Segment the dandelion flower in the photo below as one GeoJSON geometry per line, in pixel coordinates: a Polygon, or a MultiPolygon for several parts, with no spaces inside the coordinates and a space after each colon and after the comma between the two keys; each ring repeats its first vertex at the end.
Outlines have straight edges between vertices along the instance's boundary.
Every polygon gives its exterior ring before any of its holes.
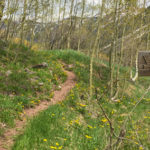
{"type": "Polygon", "coordinates": [[[60,150],[64,147],[61,146],[57,148],[59,149],[60,150]]]}
{"type": "Polygon", "coordinates": [[[141,145],[139,148],[139,150],[143,150],[144,149],[141,145]]]}
{"type": "Polygon", "coordinates": [[[60,143],[56,142],[56,146],[59,146],[59,144],[60,143]]]}
{"type": "Polygon", "coordinates": [[[136,142],[134,143],[138,145],[140,143],[136,142]]]}
{"type": "Polygon", "coordinates": [[[56,149],[58,148],[54,146],[50,146],[51,149],[56,149]]]}
{"type": "Polygon", "coordinates": [[[82,107],[86,107],[86,105],[82,104],[78,104],[82,107]]]}
{"type": "Polygon", "coordinates": [[[55,114],[52,114],[52,116],[55,116],[55,114]]]}
{"type": "Polygon", "coordinates": [[[105,118],[101,120],[101,121],[105,123],[106,121],[107,123],[107,119],[105,118]]]}
{"type": "Polygon", "coordinates": [[[62,120],[65,120],[65,117],[62,117],[62,120]]]}
{"type": "Polygon", "coordinates": [[[84,136],[88,139],[91,139],[93,137],[86,135],[84,136]]]}
{"type": "Polygon", "coordinates": [[[47,142],[47,139],[43,139],[44,142],[47,142]]]}
{"type": "Polygon", "coordinates": [[[89,125],[88,124],[88,128],[92,129],[93,127],[89,125]]]}

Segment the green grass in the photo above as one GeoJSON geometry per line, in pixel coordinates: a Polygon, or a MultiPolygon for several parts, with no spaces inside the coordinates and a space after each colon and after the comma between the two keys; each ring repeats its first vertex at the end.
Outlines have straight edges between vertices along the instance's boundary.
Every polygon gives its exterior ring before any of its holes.
{"type": "MultiPolygon", "coordinates": [[[[73,64],[74,66],[71,70],[76,73],[77,79],[77,83],[74,89],[71,90],[65,101],[56,105],[50,107],[45,111],[41,113],[36,117],[28,123],[27,127],[24,133],[16,138],[16,141],[12,149],[15,150],[31,150],[38,149],[42,150],[53,149],[76,150],[104,150],[109,143],[110,129],[108,121],[105,117],[100,108],[99,104],[101,104],[112,122],[114,128],[114,132],[118,135],[124,122],[127,118],[129,113],[133,108],[136,104],[148,85],[149,78],[140,78],[137,82],[133,83],[131,81],[127,81],[126,86],[126,91],[122,99],[118,102],[114,103],[109,100],[109,93],[108,89],[109,73],[108,67],[104,67],[96,62],[94,65],[94,94],[93,99],[89,102],[89,65],[90,59],[86,56],[81,53],[69,50],[63,51],[46,51],[45,55],[49,54],[53,57],[51,58],[54,62],[60,60],[68,64],[73,64]],[[132,89],[132,94],[130,95],[128,90],[132,89]],[[99,78],[99,73],[101,74],[102,78],[99,78]]],[[[150,111],[149,107],[150,103],[150,93],[149,92],[142,101],[136,108],[133,113],[128,119],[126,126],[126,133],[125,138],[128,138],[130,140],[124,140],[118,148],[120,150],[127,150],[150,149],[150,111]]],[[[116,143],[116,137],[113,136],[112,140],[116,143]]],[[[127,69],[122,68],[123,71],[127,69]]],[[[117,147],[113,147],[114,149],[117,147]]]]}
{"type": "Polygon", "coordinates": [[[51,59],[52,54],[48,53],[46,54],[42,52],[34,52],[27,48],[26,47],[9,43],[9,44],[4,47],[0,49],[0,135],[2,135],[5,129],[14,126],[14,121],[17,117],[19,119],[22,112],[24,108],[33,107],[39,104],[41,100],[46,100],[50,101],[52,97],[54,91],[60,84],[66,80],[66,75],[63,70],[61,64],[57,61],[51,59]],[[42,63],[42,62],[46,62],[49,66],[47,68],[33,69],[32,66],[42,63]],[[2,127],[1,124],[4,124],[5,127],[2,127]],[[27,73],[26,69],[30,70],[27,73]],[[44,85],[39,85],[42,83],[44,85]],[[7,73],[10,72],[10,74],[7,73]]]}

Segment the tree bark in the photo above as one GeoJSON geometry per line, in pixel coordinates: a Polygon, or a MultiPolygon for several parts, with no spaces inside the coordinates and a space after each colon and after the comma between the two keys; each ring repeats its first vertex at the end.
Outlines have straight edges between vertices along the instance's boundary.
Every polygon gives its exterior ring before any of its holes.
{"type": "Polygon", "coordinates": [[[91,58],[90,63],[90,98],[92,98],[93,94],[93,64],[95,52],[97,48],[98,42],[100,37],[101,25],[101,20],[103,13],[105,4],[104,6],[105,2],[105,0],[103,0],[102,3],[102,5],[99,18],[98,25],[98,29],[97,34],[94,45],[91,58]]]}
{"type": "Polygon", "coordinates": [[[21,40],[20,39],[20,44],[23,44],[24,36],[24,26],[26,18],[27,12],[26,13],[27,9],[27,0],[24,0],[23,13],[21,24],[21,32],[20,36],[21,40]]]}
{"type": "Polygon", "coordinates": [[[69,13],[70,19],[70,25],[68,35],[68,39],[67,48],[70,49],[71,47],[70,48],[71,40],[72,27],[73,25],[72,15],[74,4],[74,0],[72,0],[71,2],[70,15],[69,13]]]}
{"type": "Polygon", "coordinates": [[[83,18],[85,10],[85,2],[87,1],[83,0],[82,1],[82,9],[81,18],[79,26],[79,31],[78,35],[79,35],[78,47],[78,51],[80,51],[81,38],[81,34],[80,29],[82,26],[83,18]]]}
{"type": "Polygon", "coordinates": [[[1,0],[0,3],[0,22],[2,20],[4,7],[5,5],[5,0],[1,0]]]}

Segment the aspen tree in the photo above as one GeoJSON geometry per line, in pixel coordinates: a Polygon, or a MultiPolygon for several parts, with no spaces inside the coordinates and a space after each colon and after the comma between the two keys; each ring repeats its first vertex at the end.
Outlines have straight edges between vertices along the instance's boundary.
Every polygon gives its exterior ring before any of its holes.
{"type": "Polygon", "coordinates": [[[58,26],[60,22],[61,12],[61,0],[59,0],[59,9],[58,22],[58,26]]]}
{"type": "Polygon", "coordinates": [[[78,43],[78,51],[80,51],[81,38],[81,34],[80,29],[82,28],[83,18],[85,10],[85,5],[86,1],[84,0],[82,0],[82,10],[81,17],[79,25],[79,30],[78,34],[79,38],[78,43]]]}
{"type": "Polygon", "coordinates": [[[40,40],[42,44],[42,48],[43,46],[45,49],[46,45],[46,38],[47,34],[46,29],[46,25],[45,24],[48,13],[48,9],[49,5],[47,3],[49,2],[41,0],[41,4],[42,6],[41,7],[42,11],[41,15],[42,13],[42,19],[41,17],[42,25],[42,29],[43,31],[41,35],[40,40]]]}
{"type": "MultiPolygon", "coordinates": [[[[147,40],[146,49],[147,51],[150,50],[150,39],[149,41],[150,37],[150,32],[148,32],[147,36],[147,40]]],[[[150,18],[150,14],[148,14],[148,23],[150,23],[150,18]]],[[[150,24],[148,26],[148,31],[150,31],[150,24]]]]}
{"type": "Polygon", "coordinates": [[[27,14],[27,0],[24,0],[23,7],[23,14],[21,20],[21,31],[20,35],[21,41],[20,39],[20,44],[23,44],[24,36],[24,27],[27,14]]]}
{"type": "Polygon", "coordinates": [[[76,0],[76,3],[74,9],[74,18],[75,18],[73,26],[74,31],[75,31],[77,22],[77,18],[78,10],[78,1],[76,0]]]}
{"type": "Polygon", "coordinates": [[[68,35],[68,39],[67,48],[70,49],[71,36],[73,24],[72,18],[72,14],[74,5],[74,0],[71,0],[71,4],[69,16],[70,21],[70,25],[68,35]]]}
{"type": "MultiPolygon", "coordinates": [[[[61,15],[62,10],[61,5],[61,0],[58,0],[55,2],[59,3],[59,8],[58,21],[57,20],[58,26],[58,33],[60,29],[60,25],[61,15]]],[[[57,39],[56,44],[56,48],[60,47],[59,46],[59,39],[57,39]]],[[[56,36],[57,36],[57,35],[56,34],[56,36]]]]}
{"type": "Polygon", "coordinates": [[[7,42],[8,38],[9,30],[12,18],[12,16],[10,10],[10,0],[7,0],[7,12],[6,10],[7,18],[7,23],[6,34],[5,39],[7,42]]]}
{"type": "Polygon", "coordinates": [[[134,11],[136,10],[137,6],[137,0],[133,1],[127,3],[131,3],[130,4],[131,9],[130,7],[132,14],[132,28],[131,26],[132,30],[131,33],[132,31],[131,35],[132,41],[132,45],[130,55],[130,79],[134,78],[133,77],[132,66],[133,68],[133,51],[135,42],[134,33],[135,18],[135,12],[134,11]]]}
{"type": "MultiPolygon", "coordinates": [[[[16,14],[19,9],[19,0],[15,0],[14,4],[13,5],[13,11],[12,18],[12,22],[14,22],[16,21],[16,14]]],[[[12,28],[13,29],[11,33],[9,33],[10,35],[10,40],[12,38],[17,31],[17,25],[14,23],[13,23],[12,28]]]]}
{"type": "MultiPolygon", "coordinates": [[[[61,35],[59,36],[61,36],[59,44],[59,48],[62,48],[62,43],[64,39],[64,32],[63,34],[64,28],[64,20],[66,12],[66,6],[67,0],[64,0],[63,13],[62,21],[61,26],[61,35]]],[[[63,44],[63,46],[64,46],[64,45],[63,44]]]]}
{"type": "Polygon", "coordinates": [[[132,67],[133,65],[133,55],[134,41],[134,36],[133,32],[134,34],[134,29],[135,19],[134,12],[132,15],[132,41],[133,39],[132,44],[130,55],[130,79],[134,78],[133,77],[132,67]]]}
{"type": "Polygon", "coordinates": [[[51,0],[51,4],[50,13],[50,25],[49,29],[50,27],[49,31],[50,30],[49,34],[48,38],[49,36],[48,40],[50,40],[49,43],[49,48],[52,49],[53,49],[53,45],[54,43],[52,35],[52,31],[51,30],[53,22],[54,16],[54,0],[51,0]]]}
{"type": "MultiPolygon", "coordinates": [[[[88,56],[90,56],[90,51],[92,48],[92,42],[90,42],[90,44],[88,52],[88,56]]],[[[94,8],[93,10],[94,4],[95,6],[94,0],[93,0],[92,7],[93,5],[92,10],[92,17],[94,17],[94,8]]],[[[93,25],[92,23],[92,27],[93,29],[93,25]]]]}
{"type": "MultiPolygon", "coordinates": [[[[135,59],[136,71],[135,75],[132,79],[132,81],[136,82],[135,81],[137,80],[138,76],[138,56],[139,48],[137,48],[136,51],[136,59],[135,57],[136,61],[135,59]]],[[[143,25],[144,12],[142,12],[141,23],[141,29],[143,25]]],[[[145,8],[146,0],[144,0],[143,7],[145,12],[145,8]]],[[[141,38],[140,36],[139,43],[141,42],[141,38]]]]}
{"type": "Polygon", "coordinates": [[[1,0],[0,3],[0,22],[2,18],[3,16],[3,12],[5,5],[5,0],[1,0]]]}
{"type": "Polygon", "coordinates": [[[102,4],[100,14],[99,16],[98,27],[97,35],[95,41],[92,53],[90,63],[90,98],[92,98],[93,94],[93,64],[95,52],[97,47],[100,35],[101,26],[101,22],[100,21],[103,15],[103,13],[105,5],[105,0],[102,0],[102,4]]]}
{"type": "Polygon", "coordinates": [[[111,46],[110,55],[109,61],[110,71],[110,98],[114,97],[113,96],[113,91],[114,87],[113,89],[114,83],[114,67],[115,63],[114,65],[115,59],[114,52],[116,47],[115,46],[116,41],[114,40],[116,40],[117,32],[117,12],[118,4],[118,0],[114,0],[115,7],[114,8],[115,10],[114,17],[113,21],[114,19],[114,24],[113,22],[114,26],[113,28],[114,32],[112,38],[111,46]]]}
{"type": "Polygon", "coordinates": [[[38,0],[34,0],[34,15],[33,24],[31,38],[31,47],[33,45],[34,39],[34,32],[36,24],[36,22],[38,17],[38,13],[39,9],[38,11],[39,7],[39,3],[38,0]]]}
{"type": "MultiPolygon", "coordinates": [[[[116,52],[115,57],[116,61],[118,61],[119,62],[117,67],[116,80],[116,94],[115,92],[114,97],[111,98],[111,100],[115,100],[117,98],[119,91],[119,72],[122,60],[124,47],[124,38],[126,27],[126,23],[125,23],[123,28],[123,32],[121,41],[121,45],[120,54],[118,55],[120,55],[118,59],[117,56],[117,50],[115,47],[115,54],[116,52]]],[[[121,2],[120,0],[119,5],[118,19],[118,23],[120,20],[120,12],[121,14],[120,10],[121,6],[121,2]]],[[[118,33],[117,33],[118,31],[118,24],[116,28],[117,28],[116,34],[117,34],[117,35],[116,38],[117,36],[116,43],[117,43],[118,38],[118,33]]]]}

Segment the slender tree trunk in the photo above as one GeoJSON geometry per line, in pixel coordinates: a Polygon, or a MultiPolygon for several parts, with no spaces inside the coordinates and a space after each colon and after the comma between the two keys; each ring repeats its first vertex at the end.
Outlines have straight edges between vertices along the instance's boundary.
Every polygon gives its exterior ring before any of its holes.
{"type": "Polygon", "coordinates": [[[34,14],[35,14],[33,23],[32,32],[31,38],[31,42],[30,46],[32,46],[34,41],[34,35],[35,37],[34,31],[36,26],[36,22],[38,17],[38,11],[39,5],[38,0],[34,0],[35,3],[34,6],[35,4],[34,8],[35,6],[34,10],[34,14]]]}
{"type": "MultiPolygon", "coordinates": [[[[132,79],[132,81],[136,82],[135,81],[137,80],[138,76],[138,56],[139,48],[137,48],[136,53],[136,59],[135,57],[136,61],[135,59],[136,71],[135,75],[132,79]]],[[[143,21],[144,15],[145,13],[143,11],[141,21],[141,29],[143,25],[143,21]]],[[[145,8],[146,0],[144,0],[143,7],[145,12],[145,8]]],[[[141,38],[140,36],[139,43],[141,43],[141,38]]],[[[140,33],[141,33],[141,32],[140,31],[140,33]]]]}
{"type": "MultiPolygon", "coordinates": [[[[148,32],[147,38],[147,42],[146,49],[147,51],[150,50],[150,46],[149,48],[150,44],[150,39],[149,41],[150,37],[150,32],[148,32]]],[[[150,13],[148,16],[148,23],[150,23],[150,13]]],[[[150,31],[150,25],[148,25],[148,31],[150,31]]]]}
{"type": "Polygon", "coordinates": [[[111,98],[111,100],[115,100],[118,96],[119,92],[119,79],[120,69],[122,61],[124,48],[124,36],[126,28],[126,23],[123,30],[123,32],[121,44],[120,56],[119,63],[117,69],[116,82],[116,92],[114,96],[114,97],[111,98]]]}
{"type": "Polygon", "coordinates": [[[130,79],[134,78],[133,77],[132,66],[133,68],[133,56],[134,42],[134,31],[135,17],[133,13],[132,24],[132,36],[133,40],[131,49],[130,60],[130,79]]]}
{"type": "MultiPolygon", "coordinates": [[[[50,30],[51,28],[53,23],[54,15],[54,0],[51,0],[51,8],[50,12],[51,18],[50,16],[51,20],[50,18],[51,25],[50,23],[50,30]]],[[[49,43],[49,47],[52,51],[53,48],[54,42],[54,33],[51,32],[51,29],[49,35],[49,41],[50,39],[49,43]]]]}
{"type": "Polygon", "coordinates": [[[99,18],[98,25],[98,30],[94,45],[91,57],[90,64],[90,98],[92,98],[93,94],[93,64],[95,52],[97,48],[98,42],[100,37],[101,23],[100,21],[103,15],[104,8],[105,4],[105,0],[103,0],[102,3],[102,5],[99,18]]]}
{"type": "Polygon", "coordinates": [[[71,47],[70,46],[71,40],[71,36],[73,24],[72,15],[74,4],[74,0],[72,0],[71,2],[70,15],[69,13],[70,19],[70,25],[68,35],[68,39],[67,48],[70,49],[71,47]]]}
{"type": "MultiPolygon", "coordinates": [[[[118,59],[117,56],[117,52],[118,54],[117,50],[118,52],[117,48],[115,48],[115,56],[116,62],[114,63],[118,64],[117,68],[116,79],[116,92],[114,96],[114,97],[111,98],[111,100],[115,100],[117,98],[119,91],[119,78],[120,68],[122,61],[124,46],[124,38],[126,27],[126,22],[123,28],[123,31],[121,43],[120,55],[118,59]]],[[[119,2],[120,4],[119,5],[118,20],[116,24],[116,38],[117,36],[116,40],[117,45],[118,44],[117,40],[118,40],[118,24],[120,20],[120,15],[121,1],[119,2]]],[[[114,46],[116,47],[118,46],[114,46]]]]}
{"type": "Polygon", "coordinates": [[[63,15],[61,27],[61,37],[59,45],[60,46],[58,47],[62,49],[62,45],[63,47],[65,46],[61,44],[65,44],[63,43],[64,37],[64,32],[63,34],[64,28],[64,19],[66,12],[66,6],[67,0],[64,0],[63,13],[63,15]]]}
{"type": "Polygon", "coordinates": [[[117,16],[117,12],[118,4],[118,0],[114,0],[115,4],[115,8],[114,21],[114,33],[111,45],[110,58],[110,98],[112,98],[114,90],[113,92],[114,88],[113,89],[114,84],[114,68],[115,66],[114,67],[115,63],[114,65],[115,58],[114,54],[116,46],[115,47],[117,32],[117,27],[118,29],[117,24],[117,20],[116,22],[117,16]]]}
{"type": "MultiPolygon", "coordinates": [[[[12,21],[15,22],[16,22],[16,15],[17,11],[19,8],[19,2],[18,1],[20,0],[16,0],[14,6],[15,6],[14,9],[17,10],[13,13],[12,17],[12,21]]],[[[17,26],[14,22],[13,24],[13,28],[12,26],[13,30],[10,34],[10,38],[13,38],[15,33],[18,32],[16,30],[17,26]]]]}
{"type": "MultiPolygon", "coordinates": [[[[146,50],[148,51],[150,47],[149,48],[150,43],[150,39],[149,41],[150,37],[150,33],[148,33],[147,40],[146,50]]],[[[149,29],[150,31],[150,28],[149,29]]]]}
{"type": "Polygon", "coordinates": [[[27,0],[24,0],[23,10],[23,14],[21,24],[21,32],[20,36],[21,40],[20,38],[20,44],[23,44],[24,36],[24,26],[27,14],[27,0]]]}
{"type": "MultiPolygon", "coordinates": [[[[91,41],[90,44],[88,52],[88,56],[90,56],[91,55],[92,43],[91,41]]],[[[94,10],[92,8],[92,17],[94,17],[94,10]]],[[[93,0],[93,4],[92,4],[94,8],[94,3],[95,5],[94,0],[93,0]]],[[[92,27],[93,29],[93,25],[92,23],[92,27]]]]}
{"type": "MultiPolygon", "coordinates": [[[[59,0],[59,16],[58,16],[58,30],[56,36],[59,36],[59,35],[57,35],[59,30],[60,30],[60,17],[61,17],[61,0],[59,0]]],[[[56,41],[56,48],[59,48],[59,40],[57,39],[57,41],[56,41]]],[[[57,37],[56,37],[57,38],[57,37]]]]}
{"type": "Polygon", "coordinates": [[[2,20],[4,7],[5,5],[5,0],[1,0],[0,3],[0,22],[2,20]]]}
{"type": "Polygon", "coordinates": [[[7,42],[8,38],[9,30],[12,18],[10,12],[10,0],[7,0],[7,26],[5,39],[7,42]]]}
{"type": "Polygon", "coordinates": [[[79,30],[78,34],[79,36],[78,47],[78,51],[80,51],[81,37],[80,29],[82,28],[83,17],[84,15],[85,9],[85,5],[86,1],[84,0],[82,0],[82,9],[81,18],[79,26],[79,30]]]}

